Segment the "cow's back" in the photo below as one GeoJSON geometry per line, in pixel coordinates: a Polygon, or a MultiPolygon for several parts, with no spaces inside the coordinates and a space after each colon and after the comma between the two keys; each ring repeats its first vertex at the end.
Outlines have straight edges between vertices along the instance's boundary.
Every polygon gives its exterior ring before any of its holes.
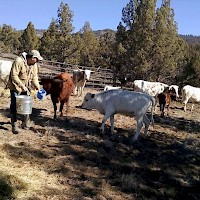
{"type": "Polygon", "coordinates": [[[183,87],[182,90],[182,95],[183,101],[187,98],[189,98],[193,95],[194,91],[194,87],[190,86],[191,85],[187,85],[183,87]]]}
{"type": "Polygon", "coordinates": [[[143,84],[144,84],[143,80],[135,80],[133,83],[134,87],[134,91],[140,92],[144,92],[143,89],[143,84]]]}
{"type": "Polygon", "coordinates": [[[182,88],[182,92],[183,102],[187,99],[190,99],[196,101],[200,101],[200,88],[195,87],[188,85],[187,85],[182,88]]]}
{"type": "Polygon", "coordinates": [[[134,91],[142,92],[148,94],[152,96],[156,96],[164,91],[165,87],[169,86],[163,83],[157,82],[152,82],[141,80],[135,80],[134,83],[134,91]]]}
{"type": "Polygon", "coordinates": [[[7,80],[8,80],[10,72],[12,65],[13,62],[11,61],[4,60],[0,60],[0,80],[3,80],[3,82],[5,78],[7,82],[7,80]]]}
{"type": "Polygon", "coordinates": [[[71,74],[64,72],[66,73],[62,73],[56,77],[58,78],[62,80],[63,80],[62,86],[62,90],[60,92],[60,97],[61,99],[68,98],[70,98],[68,97],[72,94],[74,86],[73,81],[71,75],[71,74]]]}
{"type": "Polygon", "coordinates": [[[130,113],[134,111],[135,112],[143,107],[148,106],[146,105],[150,106],[153,97],[147,94],[139,92],[123,90],[108,90],[101,93],[97,94],[97,100],[98,98],[100,103],[104,108],[104,110],[111,109],[111,108],[120,113],[130,113]]]}

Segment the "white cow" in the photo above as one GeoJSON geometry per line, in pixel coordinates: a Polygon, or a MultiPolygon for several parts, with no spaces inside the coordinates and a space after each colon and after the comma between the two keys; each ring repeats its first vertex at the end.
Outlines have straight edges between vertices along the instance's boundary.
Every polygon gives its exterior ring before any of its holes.
{"type": "Polygon", "coordinates": [[[160,82],[152,82],[141,80],[135,80],[134,83],[134,91],[142,92],[150,95],[155,97],[156,96],[159,94],[163,92],[166,87],[170,87],[168,85],[160,82]]]}
{"type": "Polygon", "coordinates": [[[156,112],[158,97],[158,95],[162,93],[167,89],[170,91],[172,91],[174,90],[176,94],[176,98],[180,97],[179,96],[178,91],[179,87],[176,85],[172,85],[168,86],[167,84],[159,82],[153,82],[141,80],[135,80],[133,84],[134,86],[134,91],[142,92],[150,95],[156,98],[156,102],[155,109],[156,112]]]}
{"type": "Polygon", "coordinates": [[[86,81],[90,79],[91,72],[94,72],[90,70],[75,69],[77,70],[73,70],[73,74],[74,90],[74,95],[81,96],[82,96],[83,90],[85,86],[86,81]]]}
{"type": "Polygon", "coordinates": [[[195,87],[188,85],[187,85],[183,87],[182,90],[182,100],[184,104],[184,111],[186,111],[186,105],[189,100],[191,100],[193,102],[192,104],[191,111],[193,110],[194,104],[194,102],[200,102],[200,88],[195,87]]]}
{"type": "Polygon", "coordinates": [[[135,116],[136,121],[137,119],[137,124],[135,136],[134,135],[133,140],[137,139],[140,133],[140,131],[143,125],[143,123],[145,124],[145,128],[144,132],[147,136],[147,133],[150,122],[146,114],[149,107],[152,105],[151,114],[151,120],[152,124],[154,123],[153,116],[153,112],[155,104],[155,98],[147,94],[142,93],[133,91],[121,90],[108,90],[96,94],[88,93],[85,95],[83,103],[82,102],[81,108],[88,109],[88,110],[95,109],[99,111],[100,113],[104,115],[102,122],[101,128],[102,134],[104,131],[104,127],[106,122],[108,118],[110,118],[111,130],[112,135],[114,131],[114,116],[117,112],[118,113],[124,114],[130,116],[135,116]]]}
{"type": "Polygon", "coordinates": [[[108,90],[121,89],[121,87],[116,87],[108,85],[107,84],[104,88],[104,91],[108,90]]]}
{"type": "Polygon", "coordinates": [[[9,79],[10,72],[12,65],[13,61],[4,60],[0,60],[0,84],[2,81],[5,85],[6,87],[7,85],[7,83],[9,79]]]}

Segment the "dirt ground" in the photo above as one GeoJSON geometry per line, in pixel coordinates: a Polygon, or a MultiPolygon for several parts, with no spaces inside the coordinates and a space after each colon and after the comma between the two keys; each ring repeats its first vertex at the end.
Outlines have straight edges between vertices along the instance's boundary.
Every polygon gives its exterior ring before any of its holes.
{"type": "MultiPolygon", "coordinates": [[[[42,101],[34,98],[32,118],[34,125],[30,130],[23,130],[17,135],[12,134],[9,115],[9,93],[4,96],[0,98],[0,199],[39,200],[104,200],[165,199],[179,199],[196,200],[200,198],[200,105],[195,104],[193,112],[188,111],[185,113],[180,102],[172,102],[171,109],[169,115],[164,118],[160,118],[159,113],[154,115],[155,124],[154,128],[150,126],[149,131],[150,135],[146,137],[142,134],[136,142],[130,143],[130,136],[134,134],[135,128],[135,119],[120,115],[116,115],[115,120],[115,126],[116,130],[115,137],[111,139],[109,135],[110,127],[108,120],[106,127],[106,132],[104,135],[100,134],[99,128],[101,124],[102,116],[95,110],[89,111],[78,108],[82,103],[83,97],[78,97],[72,96],[70,102],[70,109],[67,116],[53,120],[53,106],[49,96],[42,101]]],[[[85,88],[85,93],[93,90],[85,88]]],[[[20,126],[21,115],[18,121],[20,126]]],[[[192,104],[188,104],[189,109],[192,104]]]]}

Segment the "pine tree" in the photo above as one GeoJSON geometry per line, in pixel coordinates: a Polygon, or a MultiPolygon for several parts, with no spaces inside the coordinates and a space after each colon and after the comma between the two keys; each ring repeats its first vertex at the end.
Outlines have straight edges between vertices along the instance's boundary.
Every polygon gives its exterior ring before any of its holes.
{"type": "Polygon", "coordinates": [[[21,37],[20,38],[21,47],[21,51],[23,51],[27,52],[32,49],[38,49],[40,45],[40,41],[38,37],[37,36],[34,26],[32,23],[33,22],[29,22],[26,29],[23,32],[21,37]]]}
{"type": "Polygon", "coordinates": [[[185,49],[187,53],[186,53],[184,62],[182,63],[181,68],[179,71],[178,77],[178,81],[181,86],[187,85],[188,84],[194,86],[199,87],[200,83],[200,45],[196,44],[198,45],[188,45],[185,49]]]}
{"type": "Polygon", "coordinates": [[[137,0],[131,0],[122,11],[122,20],[124,25],[123,27],[122,23],[118,26],[117,37],[117,41],[125,50],[123,56],[124,63],[123,64],[124,73],[130,73],[135,75],[135,72],[137,72],[136,76],[145,79],[147,78],[147,71],[151,70],[152,64],[152,58],[153,36],[153,31],[155,19],[155,8],[156,0],[145,0],[141,1],[137,0]],[[125,39],[124,41],[121,39],[125,39]]]}
{"type": "Polygon", "coordinates": [[[60,62],[64,62],[74,64],[78,64],[80,60],[80,50],[82,47],[82,39],[81,39],[79,34],[73,34],[72,32],[74,28],[73,28],[72,24],[73,12],[69,9],[68,5],[61,2],[61,3],[57,11],[57,18],[56,20],[52,19],[51,23],[48,29],[44,33],[42,38],[41,39],[41,45],[40,50],[41,52],[46,58],[47,59],[60,62]]]}
{"type": "Polygon", "coordinates": [[[73,29],[72,23],[73,13],[69,8],[68,4],[64,4],[62,1],[58,9],[58,17],[56,21],[56,23],[58,30],[57,41],[56,46],[56,50],[55,54],[57,55],[57,61],[64,62],[68,62],[69,60],[70,55],[72,55],[74,51],[73,44],[74,40],[73,42],[72,32],[74,28],[73,29]]]}
{"type": "Polygon", "coordinates": [[[80,64],[81,62],[81,51],[84,45],[83,42],[83,40],[82,40],[80,32],[73,34],[72,35],[73,43],[71,45],[71,54],[68,58],[68,63],[70,63],[76,65],[82,65],[80,64]]]}
{"type": "Polygon", "coordinates": [[[68,4],[64,4],[62,1],[58,9],[57,14],[57,18],[56,23],[58,27],[58,29],[61,33],[63,35],[71,34],[74,28],[72,24],[73,17],[73,13],[69,8],[68,4]]]}
{"type": "Polygon", "coordinates": [[[12,26],[4,24],[0,30],[0,47],[1,51],[2,51],[10,53],[18,53],[20,46],[19,38],[21,34],[20,32],[15,30],[15,29],[12,28],[12,26]]]}
{"type": "Polygon", "coordinates": [[[143,79],[151,78],[147,72],[151,70],[153,62],[152,59],[152,49],[154,44],[153,31],[155,19],[155,9],[156,1],[154,0],[144,0],[142,1],[138,1],[137,3],[138,7],[137,5],[135,12],[135,19],[133,25],[131,28],[130,33],[132,34],[133,40],[133,46],[131,44],[131,49],[129,49],[130,55],[133,59],[132,58],[132,62],[134,62],[134,71],[137,72],[139,77],[143,79]],[[132,47],[134,50],[133,52],[132,47]]]}
{"type": "Polygon", "coordinates": [[[117,71],[121,73],[122,73],[126,74],[128,70],[127,71],[126,64],[126,59],[127,47],[129,44],[128,35],[128,31],[126,31],[126,27],[120,22],[117,28],[116,37],[115,49],[114,56],[115,54],[113,61],[112,59],[113,66],[115,66],[114,72],[117,73],[117,71]]]}
{"type": "Polygon", "coordinates": [[[116,67],[123,69],[124,74],[131,73],[134,78],[139,78],[147,80],[155,81],[158,77],[167,78],[163,76],[174,77],[174,79],[178,72],[178,68],[184,57],[184,53],[185,43],[178,35],[177,30],[177,25],[174,19],[174,12],[170,5],[170,0],[163,0],[161,7],[156,11],[156,0],[131,0],[122,11],[122,18],[123,24],[121,23],[119,24],[116,36],[117,45],[121,44],[121,49],[125,48],[120,58],[124,62],[118,61],[118,65],[120,65],[116,67]]]}
{"type": "Polygon", "coordinates": [[[170,6],[170,0],[163,0],[161,7],[157,9],[156,22],[155,24],[154,39],[153,58],[154,62],[152,70],[154,73],[155,78],[157,77],[161,77],[161,79],[167,81],[165,80],[168,76],[172,81],[172,78],[175,78],[178,65],[184,55],[185,42],[178,36],[177,25],[175,21],[174,20],[174,12],[172,8],[170,6]]]}
{"type": "Polygon", "coordinates": [[[99,43],[95,35],[90,26],[89,22],[85,22],[85,23],[81,31],[81,37],[83,42],[83,46],[81,50],[81,59],[80,64],[86,66],[95,66],[96,59],[99,48],[99,43]]]}
{"type": "Polygon", "coordinates": [[[110,30],[106,30],[101,33],[99,37],[99,48],[97,56],[97,62],[99,66],[107,68],[112,68],[113,66],[113,60],[115,60],[115,43],[116,35],[114,31],[110,30]]]}
{"type": "Polygon", "coordinates": [[[56,42],[57,44],[57,38],[59,34],[58,33],[58,29],[56,25],[56,23],[54,19],[52,19],[52,20],[49,27],[48,28],[43,34],[42,38],[41,39],[41,44],[40,51],[42,55],[45,55],[45,58],[49,60],[56,61],[57,58],[56,53],[57,52],[56,48],[58,48],[56,42]]]}

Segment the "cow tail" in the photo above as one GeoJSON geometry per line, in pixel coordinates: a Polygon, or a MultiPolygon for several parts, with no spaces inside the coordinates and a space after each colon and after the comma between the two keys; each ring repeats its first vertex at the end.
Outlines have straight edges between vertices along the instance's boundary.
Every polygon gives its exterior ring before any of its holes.
{"type": "Polygon", "coordinates": [[[153,127],[154,127],[154,118],[153,117],[155,105],[155,99],[153,96],[151,99],[152,104],[151,113],[151,120],[150,120],[153,127]]]}

